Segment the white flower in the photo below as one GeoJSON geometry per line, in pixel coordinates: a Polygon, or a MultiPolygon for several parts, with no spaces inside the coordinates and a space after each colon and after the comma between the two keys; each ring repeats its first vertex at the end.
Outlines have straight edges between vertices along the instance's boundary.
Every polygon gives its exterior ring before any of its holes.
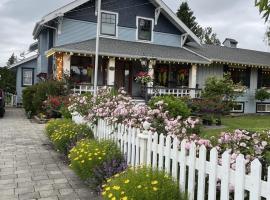
{"type": "Polygon", "coordinates": [[[150,123],[146,121],[143,123],[143,127],[145,130],[149,130],[151,126],[151,123],[150,123]]]}

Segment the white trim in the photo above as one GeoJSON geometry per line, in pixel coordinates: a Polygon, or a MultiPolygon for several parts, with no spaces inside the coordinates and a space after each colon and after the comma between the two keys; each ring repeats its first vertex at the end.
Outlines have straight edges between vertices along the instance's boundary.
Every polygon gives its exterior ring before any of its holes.
{"type": "Polygon", "coordinates": [[[24,59],[16,63],[15,63],[9,67],[9,69],[13,68],[25,63],[35,59],[38,58],[39,54],[35,54],[37,55],[34,55],[30,57],[24,59]]]}
{"type": "MultiPolygon", "coordinates": [[[[118,30],[119,26],[118,28],[119,18],[119,13],[115,12],[108,11],[104,10],[101,10],[101,17],[102,17],[102,13],[112,14],[116,15],[116,34],[115,36],[111,35],[102,34],[100,29],[100,37],[108,38],[117,39],[118,37],[118,32],[119,32],[118,30]]],[[[101,27],[102,25],[102,19],[101,20],[101,27]]]]}
{"type": "Polygon", "coordinates": [[[235,110],[234,107],[232,108],[231,112],[236,113],[244,113],[245,107],[245,103],[243,102],[236,102],[234,106],[238,106],[241,105],[241,110],[235,110]]]}
{"type": "Polygon", "coordinates": [[[259,102],[261,103],[257,103],[256,105],[256,109],[257,113],[270,113],[270,105],[269,103],[259,102]],[[264,111],[258,111],[258,107],[260,104],[260,106],[264,105],[266,110],[264,111]],[[268,108],[269,110],[267,110],[268,108]]]}
{"type": "Polygon", "coordinates": [[[153,18],[149,18],[141,16],[136,16],[136,40],[137,42],[152,43],[154,42],[154,26],[155,20],[153,18]],[[143,19],[148,20],[152,22],[151,24],[152,26],[151,39],[150,41],[146,40],[142,40],[138,38],[138,34],[139,28],[138,30],[139,24],[139,19],[143,19]]]}

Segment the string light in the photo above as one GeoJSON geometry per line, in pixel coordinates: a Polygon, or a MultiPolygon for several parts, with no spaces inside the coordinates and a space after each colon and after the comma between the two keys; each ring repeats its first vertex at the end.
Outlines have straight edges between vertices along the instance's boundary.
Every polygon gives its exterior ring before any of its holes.
{"type": "Polygon", "coordinates": [[[62,80],[63,76],[63,53],[56,53],[56,64],[57,78],[58,80],[62,80]]]}

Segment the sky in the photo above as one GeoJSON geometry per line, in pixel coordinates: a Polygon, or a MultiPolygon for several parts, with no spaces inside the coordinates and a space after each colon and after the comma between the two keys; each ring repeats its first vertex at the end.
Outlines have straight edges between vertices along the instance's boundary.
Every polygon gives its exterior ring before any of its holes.
{"type": "MultiPolygon", "coordinates": [[[[259,14],[258,10],[254,6],[254,0],[187,0],[196,17],[199,24],[204,27],[211,26],[222,42],[227,37],[235,39],[240,43],[238,47],[264,51],[269,51],[269,47],[266,46],[264,40],[264,35],[266,28],[264,21],[259,14]]],[[[13,52],[18,55],[27,49],[32,42],[33,42],[32,33],[35,23],[40,20],[42,16],[55,9],[72,1],[73,0],[0,0],[0,66],[4,66],[8,59],[13,52]]],[[[173,11],[176,11],[182,1],[179,0],[164,0],[173,11]]]]}

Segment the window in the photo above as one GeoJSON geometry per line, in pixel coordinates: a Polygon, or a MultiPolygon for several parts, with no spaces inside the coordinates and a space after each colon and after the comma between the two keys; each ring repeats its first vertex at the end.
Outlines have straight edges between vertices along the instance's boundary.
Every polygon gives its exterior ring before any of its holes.
{"type": "Polygon", "coordinates": [[[257,113],[270,113],[270,102],[269,104],[267,103],[257,103],[257,113]]]}
{"type": "Polygon", "coordinates": [[[231,75],[231,77],[234,83],[236,84],[240,83],[244,85],[245,86],[249,87],[250,85],[250,69],[248,68],[234,68],[230,67],[228,70],[228,71],[231,75]]]}
{"type": "Polygon", "coordinates": [[[29,69],[23,68],[22,71],[22,86],[29,86],[33,85],[34,81],[33,77],[34,71],[34,69],[29,69]]]}
{"type": "Polygon", "coordinates": [[[116,34],[117,26],[117,19],[118,21],[117,13],[102,12],[101,15],[101,34],[103,35],[114,36],[118,35],[116,34]]]}
{"type": "Polygon", "coordinates": [[[244,102],[238,102],[236,103],[235,103],[231,112],[236,113],[243,113],[244,111],[244,102]]]}
{"type": "Polygon", "coordinates": [[[270,70],[268,69],[262,69],[258,70],[258,88],[262,87],[269,88],[270,88],[270,70]]]}
{"type": "Polygon", "coordinates": [[[137,18],[137,40],[150,41],[152,41],[153,33],[152,34],[153,30],[153,19],[139,18],[137,18]]]}

